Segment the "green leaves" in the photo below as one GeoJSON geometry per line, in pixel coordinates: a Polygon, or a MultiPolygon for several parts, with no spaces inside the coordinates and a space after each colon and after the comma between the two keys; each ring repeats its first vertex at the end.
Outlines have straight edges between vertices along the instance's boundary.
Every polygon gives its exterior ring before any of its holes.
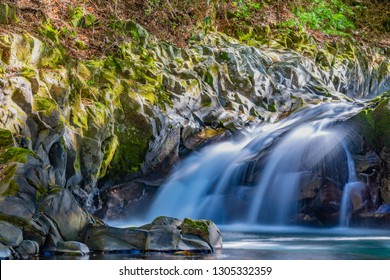
{"type": "Polygon", "coordinates": [[[249,0],[240,0],[238,1],[233,1],[233,5],[238,8],[237,9],[235,13],[236,20],[237,19],[243,19],[245,20],[249,18],[254,12],[258,11],[262,8],[260,4],[256,2],[249,0]]]}
{"type": "Polygon", "coordinates": [[[45,21],[47,22],[42,23],[42,28],[39,29],[40,34],[45,37],[58,44],[59,42],[59,31],[54,27],[53,26],[50,21],[45,21]]]}
{"type": "Polygon", "coordinates": [[[69,8],[70,14],[70,21],[73,26],[74,27],[78,27],[89,28],[97,24],[97,20],[95,16],[93,14],[86,12],[86,10],[82,7],[76,7],[74,8],[69,8]]]}
{"type": "Polygon", "coordinates": [[[351,8],[339,0],[331,0],[325,1],[315,0],[311,0],[309,5],[302,6],[298,7],[293,10],[299,21],[288,21],[283,24],[285,26],[290,27],[294,24],[301,28],[305,26],[310,29],[321,31],[329,35],[337,35],[346,36],[348,32],[354,29],[355,27],[350,18],[354,14],[351,8]]]}

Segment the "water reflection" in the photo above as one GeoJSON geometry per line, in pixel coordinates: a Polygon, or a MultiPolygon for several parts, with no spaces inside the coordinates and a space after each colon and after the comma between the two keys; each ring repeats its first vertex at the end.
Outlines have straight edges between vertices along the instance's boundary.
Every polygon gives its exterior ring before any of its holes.
{"type": "Polygon", "coordinates": [[[221,226],[224,242],[224,248],[210,254],[202,253],[192,253],[186,252],[170,253],[150,252],[144,253],[140,252],[124,253],[99,254],[93,253],[87,256],[80,257],[70,256],[61,256],[39,257],[42,259],[53,259],[62,260],[75,259],[79,260],[83,259],[100,260],[180,260],[243,260],[247,259],[258,260],[262,259],[273,260],[287,260],[291,259],[300,260],[345,260],[354,259],[371,260],[390,259],[390,236],[387,231],[381,230],[354,229],[348,228],[320,229],[315,229],[300,227],[263,227],[246,227],[245,232],[239,231],[234,231],[240,226],[236,225],[221,226]]]}

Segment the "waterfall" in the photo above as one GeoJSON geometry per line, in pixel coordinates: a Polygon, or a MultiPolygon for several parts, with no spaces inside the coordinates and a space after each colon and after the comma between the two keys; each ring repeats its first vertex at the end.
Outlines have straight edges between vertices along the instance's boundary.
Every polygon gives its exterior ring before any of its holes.
{"type": "Polygon", "coordinates": [[[351,210],[352,206],[351,198],[351,194],[356,190],[360,190],[364,187],[363,183],[359,182],[356,175],[355,166],[352,156],[346,147],[347,154],[347,158],[349,178],[348,182],[345,186],[343,192],[340,210],[339,223],[339,227],[347,227],[349,226],[351,210]]]}
{"type": "Polygon", "coordinates": [[[265,169],[254,195],[257,199],[253,200],[249,209],[248,216],[248,223],[254,223],[277,224],[283,225],[288,224],[293,215],[297,213],[297,203],[299,187],[302,182],[304,173],[314,174],[319,173],[314,169],[323,168],[322,164],[326,156],[330,154],[343,140],[335,134],[322,128],[323,126],[322,122],[330,121],[326,119],[322,121],[313,121],[299,126],[291,131],[274,149],[269,158],[265,169]]]}
{"type": "MultiPolygon", "coordinates": [[[[275,124],[265,124],[245,131],[245,137],[239,140],[212,145],[194,153],[180,164],[161,187],[146,217],[149,220],[161,215],[173,216],[180,218],[188,217],[195,218],[210,219],[220,224],[228,224],[236,222],[244,222],[248,224],[260,224],[283,225],[294,224],[300,211],[301,193],[304,186],[312,184],[314,179],[321,183],[334,182],[347,189],[357,182],[353,162],[345,140],[348,133],[342,122],[355,114],[362,108],[355,105],[340,102],[330,104],[310,105],[294,113],[287,118],[275,124]]],[[[348,197],[341,200],[342,217],[339,223],[346,223],[348,197]]],[[[313,189],[318,192],[319,187],[313,189]]]]}

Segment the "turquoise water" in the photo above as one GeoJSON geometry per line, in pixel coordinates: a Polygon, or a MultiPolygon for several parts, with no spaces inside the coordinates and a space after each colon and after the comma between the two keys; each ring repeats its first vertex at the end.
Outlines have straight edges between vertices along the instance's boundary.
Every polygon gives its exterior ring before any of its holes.
{"type": "Polygon", "coordinates": [[[205,259],[226,260],[230,259],[241,260],[249,259],[254,260],[333,260],[375,260],[390,259],[390,231],[380,230],[352,229],[343,228],[329,229],[316,229],[296,227],[270,227],[254,226],[252,227],[237,225],[235,226],[220,226],[224,241],[224,248],[213,253],[209,254],[201,253],[189,255],[169,253],[157,253],[155,252],[143,253],[135,251],[131,252],[115,253],[103,255],[93,253],[88,256],[80,257],[51,256],[50,259],[99,259],[114,260],[137,259],[165,259],[169,260],[192,259],[205,259]]]}
{"type": "Polygon", "coordinates": [[[289,232],[285,231],[275,231],[271,228],[262,232],[225,232],[224,237],[224,247],[223,254],[226,259],[265,259],[288,259],[307,260],[311,259],[318,260],[324,259],[329,260],[339,259],[343,260],[358,259],[366,260],[373,259],[390,259],[390,232],[386,231],[372,231],[355,229],[355,230],[342,228],[329,230],[310,230],[297,228],[289,232]]]}

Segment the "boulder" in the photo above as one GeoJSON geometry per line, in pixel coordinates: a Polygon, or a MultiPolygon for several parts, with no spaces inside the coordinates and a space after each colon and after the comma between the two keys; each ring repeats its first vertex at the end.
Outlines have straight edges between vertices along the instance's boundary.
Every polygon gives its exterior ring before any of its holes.
{"type": "Polygon", "coordinates": [[[221,247],[216,247],[214,248],[209,245],[209,243],[204,240],[200,237],[195,235],[189,234],[182,234],[179,242],[177,245],[176,250],[179,251],[195,251],[208,252],[212,252],[216,250],[214,249],[219,249],[223,246],[221,244],[221,247]]]}
{"type": "Polygon", "coordinates": [[[178,249],[178,245],[181,240],[180,230],[176,226],[172,225],[162,225],[160,226],[153,226],[148,232],[148,239],[145,250],[148,251],[171,251],[184,250],[182,249],[178,249]]]}
{"type": "Polygon", "coordinates": [[[16,248],[15,247],[15,251],[19,254],[20,258],[25,259],[27,259],[37,255],[40,252],[39,245],[37,242],[29,240],[23,240],[20,245],[16,248]]]}
{"type": "Polygon", "coordinates": [[[184,219],[183,221],[178,219],[164,216],[158,217],[149,224],[140,227],[147,230],[149,235],[148,242],[146,248],[147,251],[201,251],[210,252],[222,248],[222,237],[217,227],[211,221],[203,220],[184,219]]]}
{"type": "Polygon", "coordinates": [[[2,244],[1,242],[0,244],[0,260],[11,259],[13,258],[13,254],[11,248],[2,244]]]}
{"type": "Polygon", "coordinates": [[[148,233],[147,231],[142,229],[128,228],[118,228],[110,227],[106,225],[90,225],[88,229],[85,237],[84,242],[91,250],[96,251],[115,251],[136,250],[140,250],[144,251],[147,243],[148,233]]]}
{"type": "Polygon", "coordinates": [[[4,221],[0,221],[0,243],[1,243],[7,246],[16,247],[20,245],[23,240],[23,233],[21,229],[9,223],[4,221]]]}
{"type": "Polygon", "coordinates": [[[208,243],[212,250],[222,248],[222,237],[220,232],[216,225],[212,222],[207,220],[194,220],[187,218],[182,221],[181,228],[182,234],[188,234],[197,236],[208,243]]]}
{"type": "Polygon", "coordinates": [[[154,193],[157,191],[157,187],[146,185],[150,182],[142,182],[135,180],[127,183],[113,186],[105,190],[100,191],[100,198],[102,202],[101,208],[93,214],[100,218],[110,220],[119,220],[131,218],[136,219],[143,216],[146,213],[147,209],[144,205],[151,205],[154,193]]]}
{"type": "Polygon", "coordinates": [[[185,219],[184,221],[169,217],[162,216],[157,218],[150,223],[138,228],[116,228],[105,225],[90,225],[87,232],[84,242],[92,251],[127,251],[131,250],[148,251],[168,252],[185,251],[197,251],[210,252],[222,248],[222,238],[220,232],[213,222],[202,220],[197,220],[185,219]]]}
{"type": "Polygon", "coordinates": [[[322,223],[326,225],[336,225],[338,222],[340,205],[342,193],[333,183],[329,182],[322,186],[314,199],[312,203],[313,212],[318,220],[322,223]]]}
{"type": "Polygon", "coordinates": [[[84,235],[88,225],[91,224],[91,220],[89,214],[79,206],[73,195],[67,189],[63,189],[57,193],[47,196],[43,201],[40,206],[41,211],[46,215],[52,220],[54,221],[61,235],[65,241],[82,241],[82,238],[84,235]]]}
{"type": "Polygon", "coordinates": [[[54,253],[58,253],[66,255],[77,256],[84,256],[90,253],[88,246],[80,242],[72,241],[68,241],[64,242],[60,241],[59,243],[58,241],[57,247],[54,253]]]}
{"type": "Polygon", "coordinates": [[[23,238],[26,240],[30,240],[38,243],[39,247],[41,248],[45,244],[46,240],[51,228],[54,224],[51,224],[46,216],[42,214],[38,214],[32,218],[23,228],[23,238]]]}
{"type": "Polygon", "coordinates": [[[381,165],[379,156],[373,151],[369,151],[362,155],[358,155],[354,156],[354,160],[357,173],[371,173],[373,169],[379,170],[381,165]]]}
{"type": "Polygon", "coordinates": [[[390,204],[384,204],[380,206],[375,212],[377,214],[389,214],[390,212],[390,204]]]}

